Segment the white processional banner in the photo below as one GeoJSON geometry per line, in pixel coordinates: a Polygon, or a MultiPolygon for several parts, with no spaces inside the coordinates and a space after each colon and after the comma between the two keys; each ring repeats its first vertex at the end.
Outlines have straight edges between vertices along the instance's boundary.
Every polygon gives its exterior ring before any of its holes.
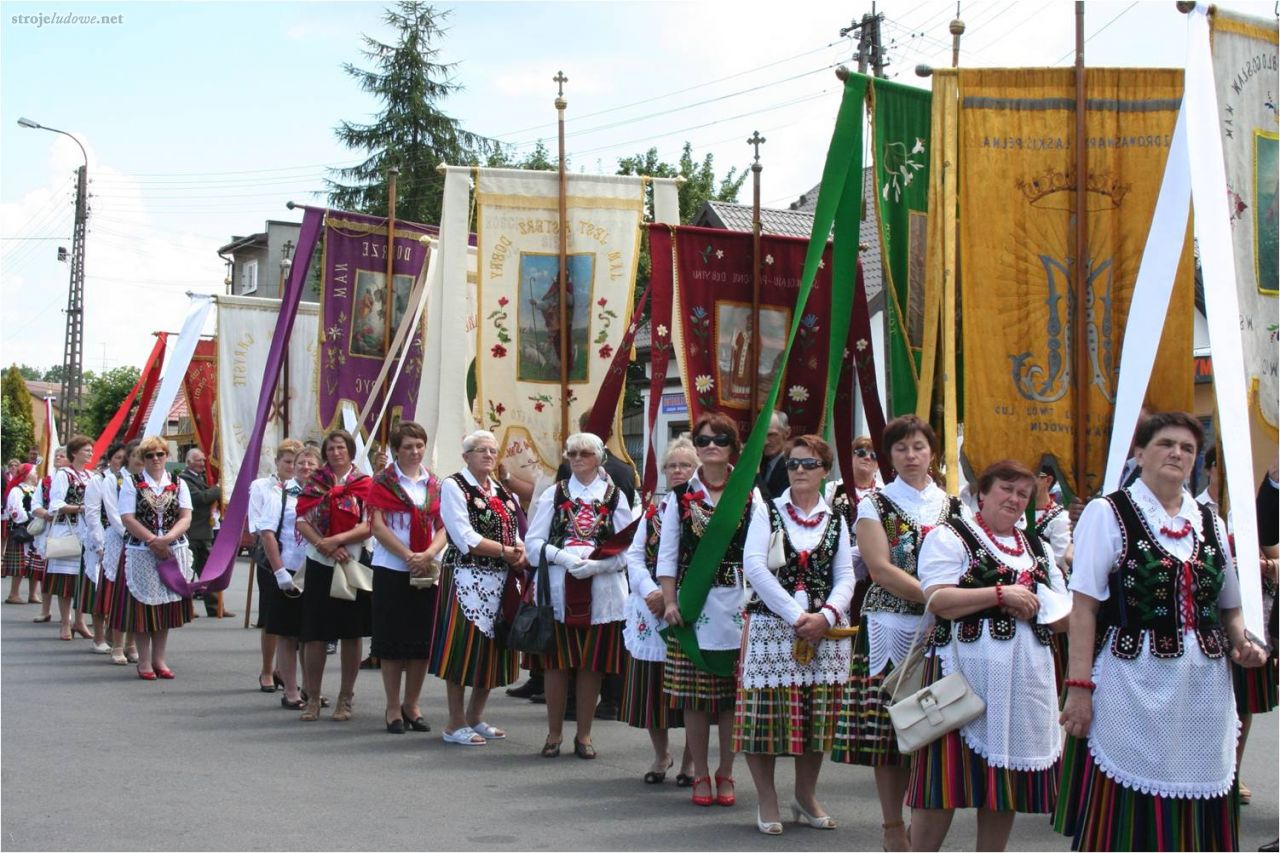
{"type": "Polygon", "coordinates": [[[1275,21],[1234,15],[1216,7],[1210,17],[1213,64],[1227,181],[1227,190],[1245,366],[1252,406],[1270,428],[1272,440],[1277,439],[1277,328],[1280,226],[1278,207],[1280,192],[1280,136],[1277,79],[1277,29],[1275,21]]]}
{"type": "MultiPolygon", "coordinates": [[[[263,386],[266,361],[280,308],[279,299],[219,295],[217,320],[218,380],[217,414],[222,482],[235,483],[254,423],[257,402],[263,386]]],[[[282,376],[268,426],[264,433],[260,457],[256,464],[257,476],[264,476],[274,471],[274,458],[278,444],[284,438],[280,396],[288,395],[289,437],[304,441],[322,439],[315,408],[319,309],[318,303],[302,302],[299,308],[291,336],[287,361],[288,377],[282,376]]]]}

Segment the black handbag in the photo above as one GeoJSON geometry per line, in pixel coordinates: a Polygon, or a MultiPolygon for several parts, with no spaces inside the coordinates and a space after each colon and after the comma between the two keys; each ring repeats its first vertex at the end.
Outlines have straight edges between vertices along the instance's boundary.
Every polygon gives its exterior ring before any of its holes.
{"type": "MultiPolygon", "coordinates": [[[[261,531],[256,536],[250,553],[250,557],[255,566],[259,567],[269,572],[273,572],[268,556],[262,541],[261,531]]],[[[290,495],[287,486],[282,483],[282,507],[275,533],[278,548],[282,532],[284,516],[287,509],[287,500],[290,495]]]]}
{"type": "Polygon", "coordinates": [[[507,644],[510,649],[530,654],[548,654],[554,646],[554,609],[550,602],[549,577],[546,555],[546,544],[541,550],[537,574],[535,601],[523,600],[519,606],[508,631],[507,644]]]}

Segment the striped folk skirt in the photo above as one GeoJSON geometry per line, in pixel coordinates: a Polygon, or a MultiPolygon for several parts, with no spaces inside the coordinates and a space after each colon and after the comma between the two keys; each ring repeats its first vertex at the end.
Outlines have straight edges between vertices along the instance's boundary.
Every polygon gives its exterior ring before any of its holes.
{"type": "Polygon", "coordinates": [[[683,712],[669,707],[663,692],[665,662],[640,660],[627,655],[624,676],[622,699],[619,708],[619,720],[632,727],[649,730],[660,730],[683,727],[683,712]]]}
{"type": "Polygon", "coordinates": [[[112,630],[136,634],[140,633],[153,634],[162,631],[181,627],[194,619],[194,608],[192,599],[184,598],[178,601],[157,605],[149,605],[139,602],[129,591],[126,579],[127,561],[121,561],[113,587],[113,599],[110,605],[109,625],[112,630]]]}
{"type": "Polygon", "coordinates": [[[441,567],[435,622],[435,634],[429,668],[430,672],[448,682],[468,687],[491,689],[513,683],[519,677],[518,656],[503,644],[487,636],[466,618],[458,602],[453,565],[446,564],[441,567]]]}
{"type": "Polygon", "coordinates": [[[25,545],[12,541],[6,541],[3,556],[3,570],[2,577],[24,577],[24,570],[28,557],[27,553],[28,549],[25,545]]]}
{"type": "Polygon", "coordinates": [[[28,547],[26,550],[26,561],[20,572],[20,576],[26,578],[31,578],[38,581],[42,580],[46,572],[47,564],[47,560],[43,557],[39,555],[34,547],[28,547]]]}
{"type": "MultiPolygon", "coordinates": [[[[1061,765],[1060,760],[1044,770],[1024,771],[989,766],[985,759],[970,748],[958,731],[952,731],[921,749],[914,755],[905,803],[912,808],[935,809],[980,808],[995,811],[1040,814],[1051,814],[1056,806],[1061,765]]],[[[938,659],[934,657],[925,662],[924,684],[929,684],[941,676],[938,659]]]]}
{"type": "Polygon", "coordinates": [[[736,693],[733,735],[733,751],[770,755],[798,756],[807,753],[827,753],[832,747],[844,686],[820,684],[761,688],[739,688],[736,693]]]}
{"type": "Polygon", "coordinates": [[[662,689],[669,707],[677,710],[705,712],[714,715],[733,711],[737,689],[735,678],[714,675],[696,667],[677,640],[667,638],[667,658],[664,668],[662,689]]]}
{"type": "Polygon", "coordinates": [[[1232,663],[1231,668],[1237,709],[1237,713],[1242,717],[1252,714],[1266,713],[1276,709],[1278,702],[1278,662],[1274,648],[1266,662],[1260,667],[1245,668],[1232,663]]]}
{"type": "Polygon", "coordinates": [[[112,603],[117,593],[118,581],[111,581],[104,573],[100,576],[100,580],[96,587],[91,608],[92,616],[109,620],[112,603]]]}
{"type": "Polygon", "coordinates": [[[557,621],[554,625],[554,646],[551,652],[545,655],[523,655],[522,666],[528,669],[536,662],[545,670],[578,669],[609,675],[621,675],[623,650],[622,635],[622,621],[592,625],[588,628],[570,628],[557,621]]]}
{"type": "Polygon", "coordinates": [[[73,574],[65,574],[44,572],[42,585],[44,596],[56,596],[74,601],[81,576],[73,574]]]}
{"type": "Polygon", "coordinates": [[[854,641],[849,682],[845,685],[831,753],[832,760],[841,763],[865,766],[909,766],[909,758],[899,753],[896,735],[888,711],[888,698],[881,690],[885,677],[893,670],[893,663],[887,663],[883,671],[874,676],[869,675],[869,632],[867,619],[864,615],[860,620],[860,629],[854,641]]]}
{"type": "Polygon", "coordinates": [[[1239,849],[1239,805],[1237,784],[1227,795],[1214,798],[1171,798],[1145,794],[1125,787],[1107,776],[1095,763],[1086,741],[1068,735],[1065,740],[1061,792],[1053,819],[1054,830],[1072,838],[1072,850],[1226,851],[1239,849]]]}

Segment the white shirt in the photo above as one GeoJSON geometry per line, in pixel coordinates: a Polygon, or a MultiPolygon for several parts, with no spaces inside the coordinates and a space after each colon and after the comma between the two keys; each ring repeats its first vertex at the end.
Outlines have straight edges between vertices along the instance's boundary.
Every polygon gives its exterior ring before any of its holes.
{"type": "Polygon", "coordinates": [[[26,524],[31,517],[24,507],[24,500],[27,495],[32,495],[32,508],[37,506],[39,486],[29,488],[21,484],[11,490],[6,501],[5,510],[6,517],[15,524],[26,524]]]}
{"type": "Polygon", "coordinates": [[[100,556],[105,548],[105,530],[102,524],[101,517],[103,504],[103,484],[101,476],[94,476],[86,487],[83,503],[83,516],[85,520],[82,532],[82,541],[86,549],[97,552],[100,556]]]}
{"type": "MultiPolygon", "coordinates": [[[[399,483],[414,504],[421,510],[425,510],[430,474],[425,466],[421,467],[418,478],[409,478],[399,467],[398,462],[391,464],[399,483]]],[[[396,511],[380,510],[384,523],[404,548],[410,548],[410,535],[412,515],[409,511],[396,511]]],[[[404,560],[374,537],[374,541],[372,561],[373,565],[399,572],[408,572],[409,570],[404,560]]]]}
{"type": "MultiPolygon", "coordinates": [[[[1069,513],[1064,509],[1050,522],[1045,530],[1045,536],[1055,559],[1056,564],[1061,568],[1066,567],[1065,555],[1072,542],[1072,531],[1069,513]]],[[[1036,521],[1037,527],[1044,515],[1049,510],[1036,510],[1036,521]]]]}
{"type": "MultiPolygon", "coordinates": [[[[451,542],[461,554],[467,554],[484,539],[472,526],[466,500],[466,496],[462,489],[450,476],[442,481],[440,515],[451,542]]],[[[468,469],[464,468],[460,473],[468,483],[479,489],[481,485],[468,469]]],[[[496,493],[497,483],[490,477],[487,481],[490,496],[496,493]]]]}
{"type": "MultiPolygon", "coordinates": [[[[799,591],[793,594],[787,592],[767,565],[771,528],[768,509],[762,500],[754,505],[744,548],[744,569],[748,583],[768,609],[788,624],[794,626],[807,611],[810,602],[807,591],[799,591]]],[[[832,588],[826,601],[847,619],[853,593],[854,580],[849,538],[842,519],[838,519],[839,525],[837,550],[834,556],[832,588]]],[[[826,526],[825,520],[811,528],[803,527],[792,519],[786,509],[792,491],[789,487],[773,502],[778,510],[792,546],[799,551],[811,551],[820,545],[826,526]]],[[[807,512],[794,507],[796,513],[807,520],[831,511],[829,505],[820,495],[817,504],[807,512]]],[[[832,626],[837,620],[827,608],[820,611],[832,626]]]]}
{"type": "MultiPolygon", "coordinates": [[[[625,573],[621,571],[600,573],[592,577],[592,590],[591,621],[593,625],[624,620],[628,592],[625,573]]],[[[530,561],[536,565],[549,534],[559,488],[554,486],[544,490],[537,499],[526,537],[530,561]]],[[[567,546],[562,549],[552,544],[547,547],[548,571],[551,598],[557,621],[564,621],[564,586],[567,569],[551,561],[561,549],[584,559],[594,550],[594,546],[567,546]]],[[[574,476],[569,476],[568,487],[570,499],[603,501],[609,483],[604,477],[598,477],[585,486],[574,476]]],[[[614,531],[620,531],[629,525],[632,519],[632,507],[620,491],[613,517],[614,531]]],[[[623,567],[623,554],[608,559],[616,562],[619,568],[623,567]]],[[[536,594],[536,576],[534,585],[536,594]]]]}
{"type": "MultiPolygon", "coordinates": [[[[126,477],[120,491],[118,507],[121,515],[136,515],[137,511],[138,492],[132,477],[126,477]]],[[[154,479],[145,470],[142,474],[145,486],[154,492],[159,493],[173,481],[167,471],[162,474],[159,480],[154,479]]],[[[188,486],[180,477],[177,481],[178,493],[178,505],[180,510],[192,510],[193,506],[188,486]]],[[[158,535],[163,535],[167,532],[162,528],[157,531],[158,535]]],[[[129,547],[147,547],[144,545],[131,545],[129,547]]],[[[142,519],[138,519],[141,523],[146,524],[142,519]]]]}
{"type": "MultiPolygon", "coordinates": [[[[922,525],[932,525],[940,519],[949,500],[948,494],[931,480],[921,491],[907,484],[900,478],[896,478],[879,490],[905,513],[922,525]]],[[[867,519],[872,520],[879,524],[881,520],[874,502],[865,497],[859,501],[855,523],[867,519]]]]}
{"type": "Polygon", "coordinates": [[[254,480],[251,485],[248,515],[248,529],[250,533],[270,532],[275,535],[279,526],[277,542],[283,567],[292,572],[300,568],[304,557],[302,547],[303,541],[296,531],[296,511],[297,497],[302,488],[294,479],[283,483],[274,475],[254,480]],[[288,502],[282,508],[282,499],[287,486],[289,493],[288,502]]]}

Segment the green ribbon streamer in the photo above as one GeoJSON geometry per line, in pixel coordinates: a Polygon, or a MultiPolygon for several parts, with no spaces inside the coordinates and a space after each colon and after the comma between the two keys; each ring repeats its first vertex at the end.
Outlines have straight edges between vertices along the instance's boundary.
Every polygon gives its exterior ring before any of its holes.
{"type": "MultiPolygon", "coordinates": [[[[848,332],[856,271],[862,180],[862,142],[864,105],[868,78],[852,74],[847,80],[824,168],[800,286],[781,363],[787,363],[833,223],[844,222],[846,230],[837,230],[833,254],[833,281],[830,362],[837,370],[829,376],[824,419],[828,436],[833,424],[834,390],[848,332]]],[[[703,609],[716,571],[737,528],[750,495],[760,463],[771,414],[777,403],[784,372],[778,372],[717,506],[694,553],[679,590],[678,602],[684,626],[669,625],[662,633],[677,640],[695,667],[721,677],[733,677],[737,650],[700,650],[693,625],[703,609]]]]}

